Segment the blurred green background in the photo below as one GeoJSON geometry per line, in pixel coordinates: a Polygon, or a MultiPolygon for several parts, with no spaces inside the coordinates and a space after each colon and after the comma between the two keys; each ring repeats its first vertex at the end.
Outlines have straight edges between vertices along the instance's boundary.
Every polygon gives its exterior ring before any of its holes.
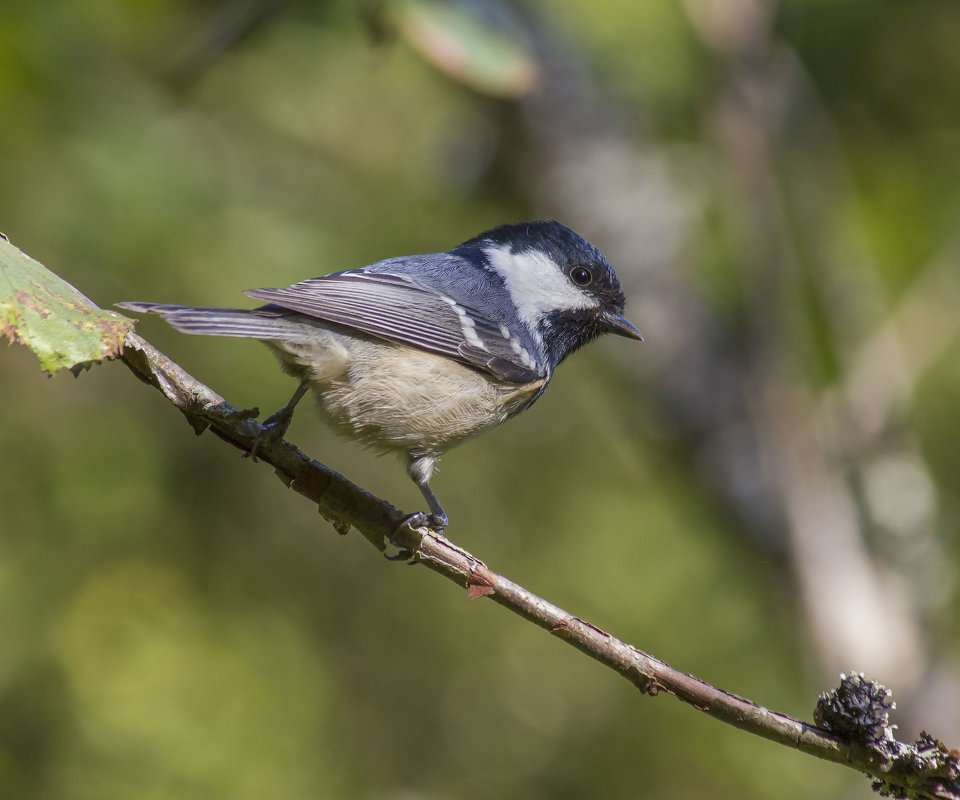
{"type": "MultiPolygon", "coordinates": [[[[614,263],[629,295],[627,312],[648,341],[604,340],[568,362],[533,412],[445,457],[433,484],[452,519],[449,535],[512,579],[679,668],[772,708],[807,719],[840,670],[858,669],[894,689],[903,738],[926,728],[954,747],[960,740],[956,533],[960,501],[960,313],[960,48],[960,4],[930,0],[688,0],[428,3],[157,0],[5,2],[0,38],[0,231],[103,306],[130,299],[217,305],[245,304],[242,288],[276,286],[395,255],[444,250],[497,223],[554,216],[594,241],[614,263]]],[[[117,363],[47,379],[24,347],[0,352],[0,796],[19,799],[208,798],[867,798],[866,779],[728,728],[667,697],[643,698],[626,682],[486,600],[473,601],[432,574],[380,560],[358,534],[339,538],[308,503],[209,434],[196,439],[179,414],[117,363]]],[[[237,406],[275,410],[293,390],[264,347],[252,342],[185,337],[148,318],[139,333],[237,406]]],[[[300,413],[288,438],[364,487],[410,511],[422,502],[398,463],[364,454],[300,413]]]]}

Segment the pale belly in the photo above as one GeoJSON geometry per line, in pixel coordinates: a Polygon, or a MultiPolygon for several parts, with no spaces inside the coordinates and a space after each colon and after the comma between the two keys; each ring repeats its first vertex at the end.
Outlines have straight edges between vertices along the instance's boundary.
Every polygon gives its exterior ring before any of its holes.
{"type": "Polygon", "coordinates": [[[438,455],[466,439],[498,425],[516,413],[536,395],[547,379],[524,385],[491,380],[475,370],[438,355],[371,340],[353,339],[331,332],[315,344],[269,343],[284,364],[285,370],[309,382],[329,423],[373,450],[438,455]]]}

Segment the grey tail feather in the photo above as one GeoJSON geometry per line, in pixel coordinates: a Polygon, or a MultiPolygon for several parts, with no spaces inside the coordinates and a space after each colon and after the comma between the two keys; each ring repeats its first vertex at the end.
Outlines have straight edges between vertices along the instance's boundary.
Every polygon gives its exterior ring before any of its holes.
{"type": "Polygon", "coordinates": [[[143,302],[122,302],[115,305],[126,310],[142,313],[155,313],[161,316],[174,328],[185,333],[270,340],[290,338],[296,327],[287,317],[255,309],[246,310],[240,309],[208,308],[143,302]]]}

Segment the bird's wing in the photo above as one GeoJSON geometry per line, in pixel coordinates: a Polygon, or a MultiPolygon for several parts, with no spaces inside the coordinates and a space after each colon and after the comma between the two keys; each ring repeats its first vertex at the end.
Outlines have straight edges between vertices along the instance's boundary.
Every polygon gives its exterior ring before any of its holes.
{"type": "Polygon", "coordinates": [[[331,323],[348,327],[387,340],[449,357],[509,382],[526,383],[545,377],[547,371],[507,328],[485,317],[474,309],[440,292],[424,287],[406,275],[356,270],[303,281],[286,288],[268,288],[245,291],[248,296],[331,323]]]}

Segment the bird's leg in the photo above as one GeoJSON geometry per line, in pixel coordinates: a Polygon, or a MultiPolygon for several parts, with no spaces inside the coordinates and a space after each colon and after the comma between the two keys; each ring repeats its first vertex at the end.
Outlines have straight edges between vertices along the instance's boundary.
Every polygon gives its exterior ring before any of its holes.
{"type": "Polygon", "coordinates": [[[277,436],[282,438],[290,424],[295,408],[309,387],[307,381],[302,381],[298,386],[295,392],[288,403],[262,422],[262,426],[269,429],[277,436]]]}
{"type": "MultiPolygon", "coordinates": [[[[405,518],[398,529],[405,527],[412,529],[427,527],[432,531],[433,535],[443,539],[443,532],[448,523],[448,518],[442,507],[426,481],[421,482],[414,478],[428,504],[431,513],[429,515],[421,511],[413,513],[405,518]]],[[[386,555],[388,560],[415,563],[413,559],[414,553],[406,549],[401,549],[396,555],[386,555]]]]}
{"type": "Polygon", "coordinates": [[[430,510],[430,527],[442,532],[448,524],[448,517],[426,481],[418,485],[427,503],[430,510]]]}
{"type": "Polygon", "coordinates": [[[287,404],[263,421],[262,426],[265,430],[258,436],[248,455],[255,460],[257,451],[265,444],[282,440],[291,422],[295,408],[309,387],[307,381],[302,381],[287,404]]]}
{"type": "Polygon", "coordinates": [[[437,533],[442,532],[448,523],[448,518],[439,502],[428,485],[437,458],[437,454],[421,454],[409,453],[407,464],[407,473],[418,487],[426,500],[430,511],[429,516],[420,511],[408,517],[405,523],[411,527],[420,527],[426,524],[437,533]]]}

